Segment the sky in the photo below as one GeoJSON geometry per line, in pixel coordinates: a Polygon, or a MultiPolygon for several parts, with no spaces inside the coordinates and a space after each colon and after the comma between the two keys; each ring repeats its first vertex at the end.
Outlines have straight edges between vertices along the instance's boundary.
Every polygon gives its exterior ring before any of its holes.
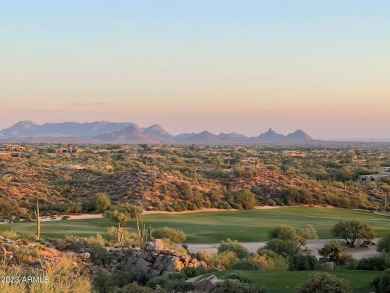
{"type": "Polygon", "coordinates": [[[72,121],[84,122],[97,121],[130,121],[144,127],[157,123],[174,134],[207,130],[214,133],[236,132],[256,136],[270,128],[285,134],[301,128],[316,139],[390,138],[390,1],[330,0],[311,1],[289,0],[268,1],[236,0],[181,1],[68,0],[46,1],[16,0],[10,1],[0,0],[0,130],[22,120],[31,120],[37,123],[72,121]]]}

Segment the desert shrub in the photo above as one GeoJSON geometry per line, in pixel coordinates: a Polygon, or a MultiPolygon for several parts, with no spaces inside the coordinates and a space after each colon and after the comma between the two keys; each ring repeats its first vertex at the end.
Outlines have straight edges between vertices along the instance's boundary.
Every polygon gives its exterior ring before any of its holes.
{"type": "Polygon", "coordinates": [[[235,253],[238,258],[245,258],[249,256],[249,251],[241,244],[237,241],[233,241],[230,239],[225,240],[227,241],[222,241],[219,247],[218,248],[218,252],[220,253],[226,251],[231,251],[235,253]]]}
{"type": "Polygon", "coordinates": [[[277,271],[287,271],[289,266],[288,262],[286,258],[270,250],[265,249],[261,248],[263,249],[258,249],[257,253],[259,257],[264,257],[267,262],[271,264],[272,262],[272,267],[267,268],[269,269],[277,271]]]}
{"type": "Polygon", "coordinates": [[[195,254],[195,258],[200,261],[204,261],[208,264],[210,263],[211,257],[210,253],[207,251],[200,251],[195,254]]]}
{"type": "Polygon", "coordinates": [[[247,189],[243,189],[245,190],[232,190],[228,192],[227,193],[228,202],[231,207],[236,208],[241,210],[243,209],[247,210],[252,209],[256,206],[257,200],[256,202],[256,197],[254,193],[247,189]]]}
{"type": "Polygon", "coordinates": [[[93,287],[97,292],[102,293],[113,293],[115,288],[115,284],[114,280],[111,275],[107,271],[101,270],[94,275],[93,280],[93,287]]]}
{"type": "Polygon", "coordinates": [[[92,236],[88,237],[86,240],[87,245],[90,247],[104,247],[105,245],[105,239],[99,234],[97,234],[96,237],[92,236]]]}
{"type": "Polygon", "coordinates": [[[164,287],[165,285],[168,281],[168,277],[164,276],[159,276],[151,279],[146,283],[146,287],[147,286],[152,289],[157,289],[159,287],[164,287]]]}
{"type": "Polygon", "coordinates": [[[168,280],[163,287],[166,291],[171,292],[187,292],[193,289],[194,287],[192,283],[185,282],[187,281],[183,279],[169,279],[168,277],[168,280]]]}
{"type": "Polygon", "coordinates": [[[389,268],[390,268],[390,257],[389,253],[384,255],[380,255],[367,258],[364,258],[358,261],[356,268],[356,269],[361,270],[366,270],[383,271],[389,268]]]}
{"type": "Polygon", "coordinates": [[[22,243],[26,245],[32,242],[37,240],[37,236],[35,234],[27,233],[20,233],[22,234],[18,234],[17,239],[21,241],[22,241],[22,243]]]}
{"type": "Polygon", "coordinates": [[[150,275],[142,271],[137,270],[127,271],[122,271],[121,270],[114,272],[112,275],[112,279],[115,280],[115,284],[119,284],[123,286],[130,283],[137,282],[138,284],[145,285],[151,279],[150,275]]]}
{"type": "Polygon", "coordinates": [[[321,293],[351,293],[352,291],[350,287],[347,282],[330,274],[326,273],[322,273],[320,274],[316,274],[311,277],[306,281],[298,285],[295,290],[296,293],[314,293],[312,292],[321,293]]]}
{"type": "Polygon", "coordinates": [[[140,285],[135,282],[132,283],[127,285],[117,291],[119,293],[151,293],[155,291],[151,289],[151,288],[143,286],[140,285]]]}
{"type": "Polygon", "coordinates": [[[210,264],[212,268],[221,269],[226,269],[232,265],[233,263],[238,261],[238,259],[235,253],[231,251],[224,251],[224,252],[213,254],[210,261],[210,264]]]}
{"type": "Polygon", "coordinates": [[[21,265],[22,264],[28,259],[29,251],[26,249],[20,246],[13,244],[15,245],[11,245],[10,250],[11,251],[12,251],[13,256],[13,260],[17,265],[21,265]]]}
{"type": "Polygon", "coordinates": [[[316,257],[311,255],[297,254],[292,256],[288,259],[289,265],[289,270],[292,271],[297,271],[314,270],[318,268],[319,267],[319,263],[316,257]]]}
{"type": "Polygon", "coordinates": [[[183,275],[178,274],[180,275],[161,276],[153,278],[148,281],[146,285],[152,289],[156,289],[160,287],[164,289],[168,292],[185,292],[189,291],[194,288],[192,283],[188,283],[186,282],[186,278],[182,278],[183,275]]]}
{"type": "Polygon", "coordinates": [[[180,273],[185,274],[187,278],[191,278],[206,274],[210,271],[202,266],[201,266],[196,268],[194,267],[186,267],[183,269],[182,269],[180,273]]]}
{"type": "MultiPolygon", "coordinates": [[[[56,293],[69,292],[76,293],[82,293],[91,291],[91,284],[88,276],[77,273],[74,279],[75,271],[80,271],[74,263],[74,261],[70,258],[65,256],[59,259],[56,263],[48,265],[43,273],[48,277],[49,282],[36,283],[26,284],[30,288],[24,292],[56,293]]],[[[37,273],[37,275],[42,275],[42,273],[37,273]]]]}
{"type": "Polygon", "coordinates": [[[92,260],[98,265],[107,265],[110,259],[110,255],[106,248],[105,248],[101,246],[94,246],[94,247],[88,250],[91,255],[92,260]]]}
{"type": "MultiPolygon", "coordinates": [[[[67,292],[78,293],[91,292],[91,284],[88,277],[83,275],[79,275],[75,278],[72,278],[75,266],[70,258],[64,257],[53,264],[49,264],[44,271],[38,270],[28,273],[33,277],[47,278],[50,282],[22,282],[14,283],[0,282],[0,292],[15,293],[28,292],[51,293],[60,293],[67,292]]],[[[23,276],[26,276],[25,273],[21,272],[20,268],[16,268],[8,269],[0,268],[0,279],[10,276],[19,277],[19,280],[22,280],[23,276]]]]}
{"type": "Polygon", "coordinates": [[[87,245],[85,238],[83,238],[76,236],[71,235],[67,235],[64,241],[64,249],[67,250],[72,250],[76,252],[80,251],[81,249],[86,247],[87,245]]]}
{"type": "Polygon", "coordinates": [[[378,252],[390,253],[390,234],[387,234],[378,242],[377,249],[378,252]]]}
{"type": "Polygon", "coordinates": [[[357,268],[358,263],[359,261],[351,256],[351,258],[346,261],[342,266],[344,269],[352,270],[356,270],[357,268]]]}
{"type": "Polygon", "coordinates": [[[268,292],[264,289],[260,289],[255,286],[255,285],[251,284],[238,282],[234,280],[229,280],[229,279],[224,282],[218,285],[216,289],[212,292],[219,293],[264,293],[268,292]]]}
{"type": "Polygon", "coordinates": [[[253,283],[253,280],[250,278],[246,276],[239,272],[232,272],[223,277],[222,279],[226,279],[237,280],[243,283],[247,283],[249,284],[253,283]]]}
{"type": "Polygon", "coordinates": [[[15,231],[11,230],[6,230],[4,231],[0,231],[0,236],[3,236],[5,238],[11,239],[15,239],[19,236],[18,235],[15,231]]]}
{"type": "Polygon", "coordinates": [[[262,268],[262,267],[259,263],[252,259],[247,258],[245,259],[241,259],[237,261],[230,265],[229,269],[238,270],[261,270],[262,268]]]}
{"type": "Polygon", "coordinates": [[[158,239],[167,239],[171,242],[175,243],[179,243],[185,240],[186,238],[186,236],[184,232],[180,230],[177,230],[172,228],[166,227],[162,227],[164,228],[159,228],[154,231],[153,232],[153,237],[157,238],[158,239]]]}
{"type": "Polygon", "coordinates": [[[385,271],[382,276],[375,278],[370,284],[371,286],[375,288],[375,292],[378,293],[388,293],[390,289],[390,269],[389,269],[385,271]]]}
{"type": "Polygon", "coordinates": [[[284,240],[276,238],[271,240],[266,243],[265,249],[270,250],[276,253],[277,254],[287,257],[293,255],[298,252],[297,251],[297,244],[295,240],[284,240]]]}
{"type": "Polygon", "coordinates": [[[14,276],[12,277],[16,278],[21,276],[20,268],[5,269],[1,267],[0,268],[0,280],[5,280],[1,282],[0,283],[0,292],[13,293],[15,293],[28,292],[26,287],[24,283],[20,282],[15,283],[7,282],[5,281],[7,277],[14,276]]]}
{"type": "Polygon", "coordinates": [[[36,258],[40,257],[42,249],[41,251],[41,248],[38,246],[34,246],[32,250],[31,251],[31,255],[36,258]]]}
{"type": "MultiPolygon", "coordinates": [[[[125,229],[121,231],[122,235],[122,242],[119,244],[124,247],[134,246],[139,244],[139,240],[138,235],[134,233],[130,233],[126,230],[125,229]]],[[[117,240],[117,230],[116,228],[112,226],[107,228],[107,241],[112,244],[116,244],[117,240]]]]}

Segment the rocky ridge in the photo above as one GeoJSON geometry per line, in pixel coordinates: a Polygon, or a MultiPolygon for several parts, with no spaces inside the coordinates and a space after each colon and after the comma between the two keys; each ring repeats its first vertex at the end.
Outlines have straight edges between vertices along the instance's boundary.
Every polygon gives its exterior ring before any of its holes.
{"type": "Polygon", "coordinates": [[[202,266],[207,268],[207,264],[204,262],[172,250],[166,249],[164,244],[159,238],[146,243],[128,259],[127,265],[127,269],[131,271],[134,270],[143,272],[153,276],[165,276],[175,272],[179,272],[186,267],[192,267],[196,268],[202,266]]]}

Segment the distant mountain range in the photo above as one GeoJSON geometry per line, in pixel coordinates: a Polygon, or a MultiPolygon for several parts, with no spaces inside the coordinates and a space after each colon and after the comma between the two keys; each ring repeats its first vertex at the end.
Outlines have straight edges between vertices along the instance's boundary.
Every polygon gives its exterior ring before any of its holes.
{"type": "Polygon", "coordinates": [[[287,135],[278,134],[271,129],[255,137],[248,137],[242,134],[236,133],[222,133],[218,135],[205,131],[198,133],[185,133],[174,136],[157,124],[152,125],[146,128],[142,128],[135,124],[130,122],[116,123],[103,121],[86,123],[69,122],[57,123],[47,123],[40,125],[30,121],[21,121],[9,127],[0,131],[0,141],[7,142],[31,142],[36,143],[41,142],[50,143],[103,143],[136,144],[144,143],[151,144],[258,144],[308,144],[318,142],[312,138],[301,129],[287,135]]]}

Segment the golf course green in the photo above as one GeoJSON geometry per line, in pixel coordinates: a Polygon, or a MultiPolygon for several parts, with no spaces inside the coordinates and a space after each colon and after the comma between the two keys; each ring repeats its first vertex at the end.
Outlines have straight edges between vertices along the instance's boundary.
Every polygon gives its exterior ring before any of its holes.
{"type": "MultiPolygon", "coordinates": [[[[279,225],[290,225],[298,229],[309,224],[313,225],[318,232],[319,238],[325,239],[332,238],[330,231],[331,227],[341,219],[349,220],[354,219],[367,223],[372,226],[378,237],[390,232],[390,217],[378,215],[366,211],[330,208],[300,207],[285,207],[287,208],[263,209],[258,209],[242,211],[201,212],[181,214],[167,214],[167,213],[144,215],[141,220],[147,225],[151,224],[154,229],[167,226],[173,228],[182,230],[187,234],[187,243],[210,243],[219,242],[228,238],[244,242],[266,241],[268,231],[279,225]]],[[[43,238],[63,238],[67,235],[87,236],[106,233],[107,227],[116,225],[105,218],[101,219],[88,219],[49,221],[41,223],[41,234],[43,238]]],[[[35,233],[36,222],[1,224],[0,230],[12,230],[23,233],[35,233]]],[[[127,225],[130,232],[135,232],[135,220],[130,220],[127,225]]]]}

